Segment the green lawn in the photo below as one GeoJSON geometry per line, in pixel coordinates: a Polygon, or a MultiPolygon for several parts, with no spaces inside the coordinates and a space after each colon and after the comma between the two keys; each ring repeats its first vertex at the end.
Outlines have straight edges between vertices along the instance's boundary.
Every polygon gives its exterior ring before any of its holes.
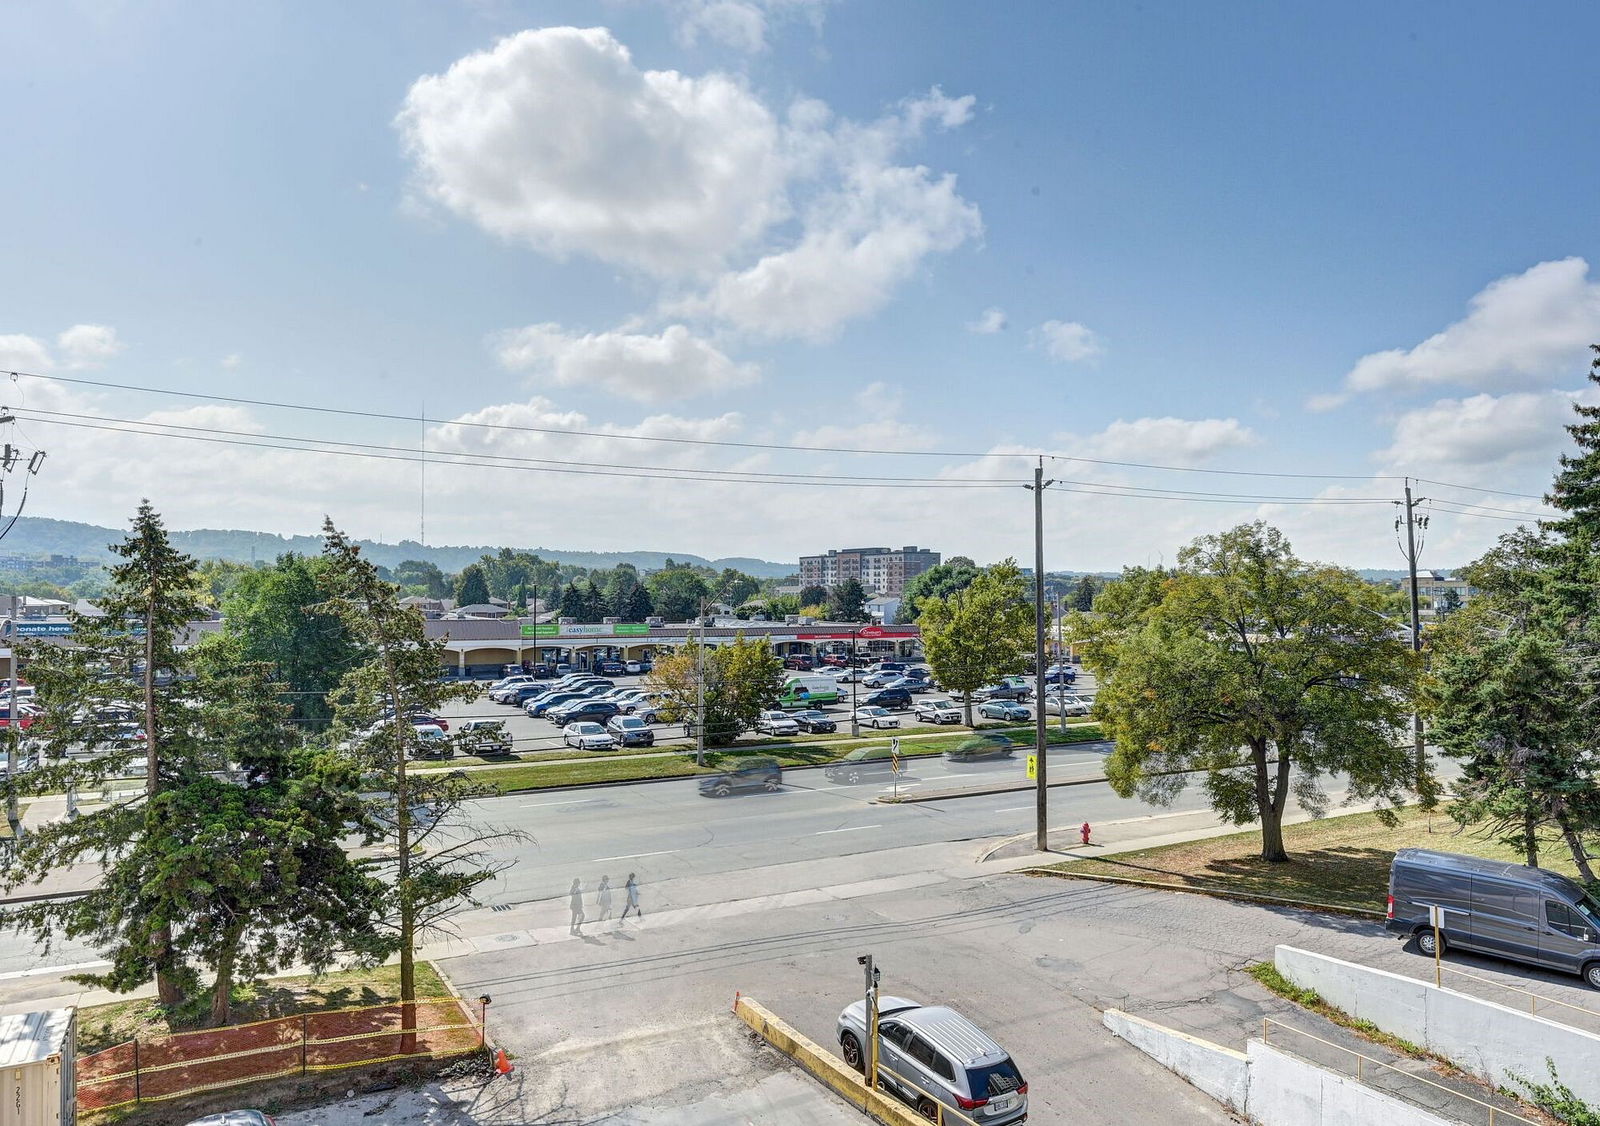
{"type": "MultiPolygon", "coordinates": [[[[1370,812],[1331,817],[1284,827],[1285,844],[1291,860],[1272,864],[1260,859],[1260,834],[1255,830],[1051,866],[1051,870],[1069,874],[1102,875],[1144,880],[1179,887],[1203,887],[1379,911],[1385,910],[1390,863],[1398,848],[1419,847],[1521,862],[1522,856],[1472,831],[1463,831],[1441,810],[1430,815],[1412,807],[1400,812],[1400,825],[1390,828],[1370,812]]],[[[1546,843],[1540,854],[1541,866],[1576,877],[1569,852],[1562,846],[1546,843]]]]}

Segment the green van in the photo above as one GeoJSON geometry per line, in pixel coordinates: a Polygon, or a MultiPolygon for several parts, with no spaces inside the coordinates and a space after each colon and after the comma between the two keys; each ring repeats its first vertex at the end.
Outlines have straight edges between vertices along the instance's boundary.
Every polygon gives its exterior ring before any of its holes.
{"type": "Polygon", "coordinates": [[[791,678],[785,683],[778,698],[779,706],[785,709],[809,708],[816,705],[837,703],[840,698],[838,682],[831,676],[801,676],[791,678]]]}

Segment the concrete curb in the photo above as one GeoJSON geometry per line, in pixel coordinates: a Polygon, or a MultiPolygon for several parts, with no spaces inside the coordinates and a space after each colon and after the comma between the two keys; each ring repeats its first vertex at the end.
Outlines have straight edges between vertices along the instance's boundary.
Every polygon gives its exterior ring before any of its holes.
{"type": "Polygon", "coordinates": [[[1155,890],[1197,894],[1240,901],[1347,915],[1360,918],[1385,919],[1385,913],[1380,911],[1244,892],[1214,887],[1170,884],[1130,878],[1071,872],[1035,867],[1017,869],[1021,874],[1042,877],[1072,879],[1131,886],[1155,890]]]}
{"type": "Polygon", "coordinates": [[[734,1014],[777,1050],[792,1059],[810,1074],[854,1106],[886,1126],[925,1126],[927,1120],[892,1096],[868,1087],[862,1077],[840,1059],[826,1051],[759,1004],[740,995],[734,1005],[734,1014]]]}

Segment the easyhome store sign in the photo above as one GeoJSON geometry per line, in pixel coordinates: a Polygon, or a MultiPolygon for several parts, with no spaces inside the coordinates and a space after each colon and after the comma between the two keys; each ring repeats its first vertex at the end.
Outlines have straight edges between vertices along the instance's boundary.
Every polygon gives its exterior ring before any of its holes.
{"type": "Polygon", "coordinates": [[[574,637],[649,636],[650,626],[643,624],[618,623],[607,625],[561,625],[553,623],[525,623],[520,626],[520,634],[522,638],[574,637]]]}

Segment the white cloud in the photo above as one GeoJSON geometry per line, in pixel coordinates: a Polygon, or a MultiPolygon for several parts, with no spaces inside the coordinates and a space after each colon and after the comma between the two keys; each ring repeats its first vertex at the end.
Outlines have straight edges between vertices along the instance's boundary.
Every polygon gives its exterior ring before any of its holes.
{"type": "Polygon", "coordinates": [[[499,362],[509,370],[535,372],[557,384],[572,386],[598,385],[611,392],[645,402],[682,398],[747,385],[759,380],[760,370],[755,364],[736,363],[706,340],[696,336],[682,325],[671,325],[655,335],[616,331],[578,335],[563,332],[558,324],[535,324],[497,335],[491,342],[499,362]]]}
{"type": "Polygon", "coordinates": [[[797,168],[825,184],[802,210],[801,234],[795,245],[768,253],[747,268],[726,273],[702,295],[666,303],[666,312],[713,317],[754,336],[827,340],[848,321],[876,313],[931,254],[948,252],[983,233],[980,211],[957,193],[954,175],[937,175],[926,167],[895,164],[899,151],[933,124],[948,130],[970,120],[973,97],[950,98],[936,87],[926,95],[902,102],[897,111],[869,125],[831,122],[826,105],[802,101],[791,111],[789,140],[797,168]]]}
{"type": "Polygon", "coordinates": [[[1364,356],[1347,375],[1345,385],[1350,392],[1452,385],[1489,390],[1535,385],[1572,376],[1583,368],[1588,345],[1600,337],[1600,283],[1589,281],[1587,261],[1576,257],[1540,263],[1522,273],[1495,280],[1471,299],[1468,315],[1410,349],[1393,349],[1364,356]]]}
{"type": "Polygon", "coordinates": [[[1007,327],[1008,319],[1004,311],[997,307],[991,307],[984,310],[982,314],[975,320],[965,325],[968,331],[977,334],[986,335],[999,333],[1007,327]]]}
{"type": "Polygon", "coordinates": [[[60,333],[57,339],[57,346],[63,355],[69,368],[85,368],[96,367],[122,350],[123,346],[118,340],[115,329],[109,326],[92,324],[77,324],[60,333]]]}
{"type": "Polygon", "coordinates": [[[1080,439],[1063,435],[1062,448],[1067,452],[1100,459],[1190,466],[1202,463],[1224,452],[1259,445],[1259,435],[1235,418],[1184,419],[1173,417],[1142,417],[1131,421],[1117,420],[1099,432],[1080,439]]]}
{"type": "Polygon", "coordinates": [[[716,72],[701,78],[636,68],[628,50],[604,29],[559,27],[524,31],[456,62],[444,73],[415,81],[396,122],[415,165],[417,188],[425,197],[497,234],[557,256],[577,252],[660,275],[713,269],[790,213],[784,187],[788,170],[775,117],[739,80],[716,72]]]}
{"type": "Polygon", "coordinates": [[[767,48],[770,25],[776,20],[804,17],[820,31],[824,10],[831,0],[674,0],[673,6],[677,15],[676,37],[682,45],[694,47],[702,36],[720,44],[750,53],[762,52],[767,48]]]}
{"type": "Polygon", "coordinates": [[[931,448],[938,438],[929,428],[900,418],[905,402],[904,389],[875,380],[852,396],[853,409],[850,413],[861,421],[851,424],[833,423],[795,433],[789,444],[833,449],[913,451],[931,448]]]}
{"type": "Polygon", "coordinates": [[[241,353],[234,352],[224,356],[220,362],[222,367],[228,370],[234,370],[238,368],[243,361],[243,357],[241,353]]]}
{"type": "Polygon", "coordinates": [[[1515,392],[1499,396],[1480,394],[1462,399],[1445,399],[1401,414],[1394,423],[1392,446],[1378,455],[1390,469],[1490,484],[1511,463],[1532,461],[1553,469],[1559,456],[1571,443],[1564,427],[1574,420],[1573,402],[1588,397],[1577,392],[1515,392]]]}
{"type": "Polygon", "coordinates": [[[23,334],[0,335],[0,368],[7,370],[19,370],[37,373],[49,370],[53,365],[47,347],[36,338],[23,334]]]}
{"type": "Polygon", "coordinates": [[[1093,360],[1104,354],[1105,348],[1096,334],[1081,323],[1051,320],[1041,324],[1034,334],[1034,343],[1053,358],[1065,362],[1072,363],[1093,360]]]}

